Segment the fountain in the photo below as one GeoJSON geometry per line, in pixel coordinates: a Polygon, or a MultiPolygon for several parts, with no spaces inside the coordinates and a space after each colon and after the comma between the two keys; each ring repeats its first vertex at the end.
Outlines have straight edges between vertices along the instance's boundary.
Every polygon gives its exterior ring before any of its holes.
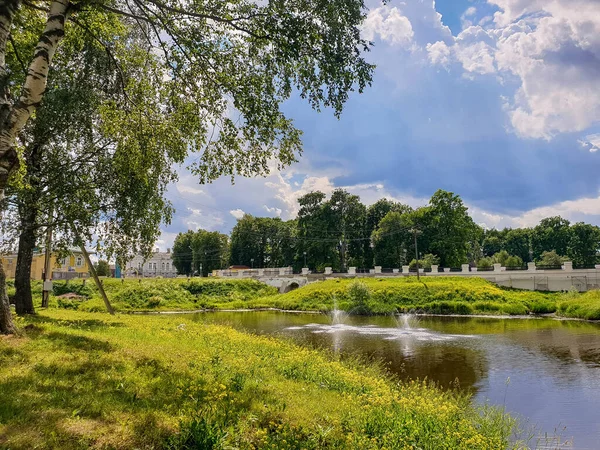
{"type": "Polygon", "coordinates": [[[414,314],[406,313],[408,314],[400,314],[399,316],[395,316],[397,322],[399,327],[405,330],[411,330],[418,324],[418,320],[414,314]]]}
{"type": "Polygon", "coordinates": [[[339,310],[338,307],[337,298],[334,296],[333,298],[334,308],[331,312],[332,321],[332,325],[340,325],[344,323],[345,319],[348,315],[345,311],[339,310]]]}

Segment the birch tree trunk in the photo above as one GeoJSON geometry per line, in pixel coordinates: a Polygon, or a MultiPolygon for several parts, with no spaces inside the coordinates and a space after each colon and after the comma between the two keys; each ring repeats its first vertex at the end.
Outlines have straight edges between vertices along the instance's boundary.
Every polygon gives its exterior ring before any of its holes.
{"type": "MultiPolygon", "coordinates": [[[[14,103],[9,89],[10,85],[9,74],[6,65],[6,45],[10,32],[14,15],[20,4],[20,0],[3,0],[0,4],[0,200],[4,200],[4,192],[10,176],[17,168],[19,163],[16,147],[16,139],[42,100],[46,87],[49,68],[57,48],[64,35],[64,27],[70,4],[69,0],[55,0],[51,2],[45,27],[39,39],[30,63],[23,87],[18,99],[14,103]]],[[[5,333],[15,332],[7,297],[4,271],[0,261],[0,332],[5,333]]]]}
{"type": "Polygon", "coordinates": [[[35,228],[36,212],[35,208],[30,208],[23,212],[21,223],[23,227],[19,236],[18,255],[15,276],[15,294],[14,301],[17,315],[31,314],[35,314],[31,289],[31,268],[36,240],[35,228]]]}

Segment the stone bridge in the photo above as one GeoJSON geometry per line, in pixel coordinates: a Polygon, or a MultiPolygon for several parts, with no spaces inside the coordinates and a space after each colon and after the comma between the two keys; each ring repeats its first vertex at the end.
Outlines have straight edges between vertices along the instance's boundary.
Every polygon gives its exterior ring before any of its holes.
{"type": "Polygon", "coordinates": [[[299,288],[309,283],[307,277],[299,276],[290,276],[272,277],[264,276],[257,278],[258,280],[265,283],[278,289],[280,293],[286,293],[299,288]]]}

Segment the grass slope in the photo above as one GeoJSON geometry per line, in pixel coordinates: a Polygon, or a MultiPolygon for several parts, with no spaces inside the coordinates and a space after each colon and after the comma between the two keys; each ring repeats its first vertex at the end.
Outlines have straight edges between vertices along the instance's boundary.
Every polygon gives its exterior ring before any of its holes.
{"type": "MultiPolygon", "coordinates": [[[[205,308],[214,302],[217,297],[222,302],[248,301],[252,299],[276,294],[278,290],[263,283],[251,279],[235,280],[207,278],[179,279],[131,279],[121,280],[108,278],[103,280],[104,289],[116,311],[144,311],[193,310],[205,308]]],[[[88,279],[84,284],[82,280],[62,281],[53,281],[53,293],[49,306],[91,312],[104,312],[105,307],[95,283],[88,279]],[[75,294],[80,298],[59,298],[65,294],[75,294]]],[[[41,302],[42,283],[35,280],[32,284],[32,292],[37,305],[41,302]]],[[[9,279],[9,296],[14,294],[14,282],[9,279]]]]}
{"type": "MultiPolygon", "coordinates": [[[[116,311],[152,311],[209,309],[276,308],[292,310],[327,311],[334,309],[334,304],[340,309],[359,314],[388,314],[398,312],[419,312],[437,314],[504,314],[513,315],[555,313],[559,316],[592,320],[600,320],[600,292],[592,291],[583,294],[572,292],[566,294],[538,292],[502,288],[482,278],[441,277],[430,277],[419,283],[415,277],[392,278],[331,279],[311,284],[286,294],[278,295],[276,289],[254,280],[208,279],[156,279],[126,280],[104,279],[104,287],[116,311]]],[[[106,310],[93,282],[89,279],[84,286],[80,280],[54,282],[54,293],[49,306],[91,312],[100,312],[106,310]],[[67,292],[79,295],[78,299],[58,298],[67,292]]],[[[41,282],[33,282],[33,294],[38,307],[41,297],[41,282]]],[[[9,295],[14,294],[14,287],[9,279],[9,295]]]]}
{"type": "Polygon", "coordinates": [[[439,314],[507,314],[550,313],[556,311],[556,304],[559,294],[504,289],[484,279],[475,278],[442,277],[429,279],[419,283],[415,277],[403,277],[401,278],[363,278],[358,281],[349,279],[333,279],[311,284],[286,294],[262,298],[256,298],[243,302],[239,301],[232,303],[215,297],[209,305],[215,307],[273,307],[295,310],[318,310],[325,311],[333,309],[335,300],[339,309],[357,313],[380,314],[414,311],[439,314]]]}
{"type": "Polygon", "coordinates": [[[492,407],[473,407],[466,397],[450,392],[443,392],[423,382],[400,383],[386,377],[380,369],[355,362],[342,362],[329,354],[304,348],[271,338],[248,335],[226,327],[196,323],[190,317],[117,315],[112,318],[104,314],[49,309],[37,316],[18,320],[24,335],[0,339],[0,448],[21,449],[147,448],[188,449],[232,448],[247,449],[495,449],[506,448],[514,420],[492,407]]]}
{"type": "Polygon", "coordinates": [[[600,291],[596,290],[592,290],[581,294],[577,293],[569,293],[562,296],[558,306],[558,314],[565,317],[574,318],[578,318],[590,320],[600,320],[600,291]]]}

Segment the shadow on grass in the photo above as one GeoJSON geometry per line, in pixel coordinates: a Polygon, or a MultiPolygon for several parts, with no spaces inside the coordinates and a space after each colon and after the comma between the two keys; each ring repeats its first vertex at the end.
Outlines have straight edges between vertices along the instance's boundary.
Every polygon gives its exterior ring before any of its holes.
{"type": "Polygon", "coordinates": [[[101,339],[58,331],[46,332],[37,328],[27,334],[29,342],[19,348],[0,348],[0,371],[10,369],[9,376],[0,377],[0,425],[6,425],[0,434],[0,448],[86,448],[97,444],[96,439],[107,440],[109,448],[161,448],[173,430],[166,428],[158,417],[165,413],[176,416],[185,402],[183,396],[176,394],[176,386],[182,375],[156,359],[142,358],[132,363],[131,358],[120,355],[114,345],[101,339]]]}
{"type": "Polygon", "coordinates": [[[95,319],[81,319],[77,320],[65,319],[59,319],[51,318],[43,315],[39,315],[34,315],[28,316],[27,321],[30,323],[39,325],[48,324],[58,325],[59,326],[88,331],[93,331],[101,329],[106,329],[120,327],[125,327],[125,324],[121,322],[111,322],[95,319]]]}

